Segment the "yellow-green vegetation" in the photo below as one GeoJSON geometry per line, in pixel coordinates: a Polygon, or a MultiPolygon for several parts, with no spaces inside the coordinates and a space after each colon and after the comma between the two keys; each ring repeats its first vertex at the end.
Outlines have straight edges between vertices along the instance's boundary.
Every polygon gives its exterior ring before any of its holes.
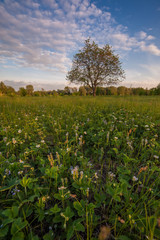
{"type": "Polygon", "coordinates": [[[77,239],[97,240],[114,239],[121,240],[160,239],[160,104],[160,97],[81,97],[32,97],[18,98],[0,97],[0,239],[25,240],[36,240],[40,239],[49,240],[77,239]]]}

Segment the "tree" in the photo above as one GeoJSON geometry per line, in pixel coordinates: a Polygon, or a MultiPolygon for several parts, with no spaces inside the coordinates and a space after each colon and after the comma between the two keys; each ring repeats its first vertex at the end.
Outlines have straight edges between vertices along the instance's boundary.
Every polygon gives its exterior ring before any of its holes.
{"type": "Polygon", "coordinates": [[[32,85],[27,85],[26,87],[27,93],[28,95],[32,95],[34,91],[34,89],[32,85]]]}
{"type": "Polygon", "coordinates": [[[90,44],[90,39],[85,40],[85,45],[82,50],[81,50],[74,56],[71,71],[69,71],[66,78],[72,83],[79,84],[87,85],[92,89],[92,93],[95,97],[96,93],[96,90],[97,86],[102,86],[111,84],[117,84],[120,80],[124,78],[124,71],[122,70],[118,55],[114,55],[113,51],[109,45],[106,45],[102,48],[98,47],[98,46],[94,41],[90,44]]]}
{"type": "Polygon", "coordinates": [[[0,82],[0,90],[2,94],[6,94],[7,92],[7,86],[2,82],[0,82]]]}
{"type": "Polygon", "coordinates": [[[86,96],[86,92],[87,92],[84,86],[80,86],[79,89],[79,95],[82,96],[86,96]]]}
{"type": "Polygon", "coordinates": [[[18,94],[19,92],[20,96],[26,96],[27,94],[27,90],[23,87],[19,88],[18,94]]]}

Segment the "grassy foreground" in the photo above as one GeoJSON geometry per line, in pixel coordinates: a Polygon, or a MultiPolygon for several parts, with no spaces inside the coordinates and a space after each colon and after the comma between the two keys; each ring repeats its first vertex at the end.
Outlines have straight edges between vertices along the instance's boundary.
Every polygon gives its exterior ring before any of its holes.
{"type": "Polygon", "coordinates": [[[96,240],[115,239],[119,240],[160,239],[160,97],[67,97],[37,97],[14,98],[0,97],[0,239],[25,240],[36,240],[41,239],[48,240],[75,239],[96,240]]]}

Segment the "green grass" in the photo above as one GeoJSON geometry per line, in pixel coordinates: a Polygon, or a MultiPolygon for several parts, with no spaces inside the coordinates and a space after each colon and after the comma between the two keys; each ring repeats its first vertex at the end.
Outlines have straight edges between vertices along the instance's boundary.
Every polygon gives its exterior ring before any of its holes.
{"type": "Polygon", "coordinates": [[[0,232],[0,239],[24,240],[53,239],[83,239],[92,240],[97,239],[101,232],[101,226],[107,226],[109,239],[160,239],[160,230],[158,222],[160,218],[160,170],[159,166],[160,154],[160,97],[117,97],[66,97],[32,97],[18,98],[0,97],[0,232]]]}

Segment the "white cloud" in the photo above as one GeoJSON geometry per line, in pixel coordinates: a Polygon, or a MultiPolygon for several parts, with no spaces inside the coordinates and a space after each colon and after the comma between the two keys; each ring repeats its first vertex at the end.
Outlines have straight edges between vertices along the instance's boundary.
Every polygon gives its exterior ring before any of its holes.
{"type": "Polygon", "coordinates": [[[160,56],[160,50],[157,46],[153,44],[148,45],[147,46],[145,42],[141,42],[140,44],[140,48],[141,50],[152,54],[153,55],[160,56]]]}
{"type": "Polygon", "coordinates": [[[104,10],[100,9],[88,0],[58,0],[60,1],[52,0],[35,1],[33,0],[24,0],[19,3],[19,1],[6,0],[0,3],[0,30],[1,34],[0,39],[0,49],[1,63],[9,59],[16,63],[19,66],[36,68],[45,70],[65,73],[71,64],[71,58],[72,52],[79,49],[86,38],[90,37],[101,45],[108,43],[112,45],[115,50],[123,52],[134,50],[141,50],[160,57],[160,49],[154,44],[146,45],[148,40],[154,40],[154,36],[150,35],[142,31],[133,37],[128,34],[127,27],[116,23],[108,9],[104,10]]]}
{"type": "Polygon", "coordinates": [[[147,40],[154,40],[156,38],[154,36],[150,35],[148,35],[146,39],[147,40]]]}
{"type": "Polygon", "coordinates": [[[140,39],[145,39],[147,37],[147,33],[142,31],[138,33],[140,34],[139,35],[140,39]]]}
{"type": "Polygon", "coordinates": [[[130,87],[136,87],[151,88],[156,87],[159,83],[159,78],[160,70],[158,65],[151,65],[145,64],[147,65],[141,65],[142,68],[139,71],[134,69],[130,69],[126,70],[126,80],[123,82],[125,86],[130,87]]]}

